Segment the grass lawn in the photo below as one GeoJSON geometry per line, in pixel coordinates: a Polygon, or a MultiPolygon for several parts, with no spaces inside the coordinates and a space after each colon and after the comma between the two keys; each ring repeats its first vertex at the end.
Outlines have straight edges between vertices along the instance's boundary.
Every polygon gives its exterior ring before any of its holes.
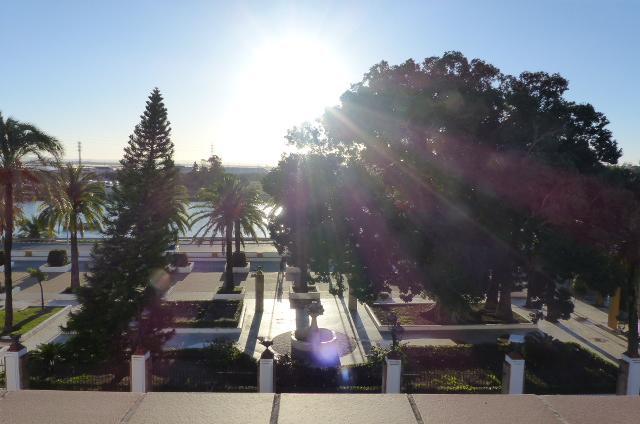
{"type": "Polygon", "coordinates": [[[412,303],[410,304],[395,304],[373,305],[371,308],[382,325],[389,325],[389,313],[394,312],[397,316],[401,325],[441,325],[464,324],[495,324],[518,323],[526,323],[530,321],[514,312],[514,321],[509,322],[500,319],[493,314],[483,310],[484,304],[472,305],[472,318],[464,322],[442,322],[435,319],[431,310],[434,305],[433,303],[412,303]]]}
{"type": "MultiPolygon", "coordinates": [[[[18,335],[22,335],[34,328],[38,325],[43,322],[62,309],[62,307],[45,307],[43,311],[40,307],[29,307],[19,311],[14,311],[14,326],[11,334],[18,335]]],[[[4,322],[5,314],[5,310],[0,310],[0,322],[4,322]]]]}

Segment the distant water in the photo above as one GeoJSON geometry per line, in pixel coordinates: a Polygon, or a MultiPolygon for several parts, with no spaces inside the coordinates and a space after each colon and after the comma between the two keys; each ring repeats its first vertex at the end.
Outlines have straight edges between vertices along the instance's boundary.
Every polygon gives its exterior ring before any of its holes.
{"type": "MultiPolygon", "coordinates": [[[[31,218],[38,215],[40,206],[43,202],[37,201],[32,202],[26,202],[21,205],[24,214],[26,218],[31,218]]],[[[102,233],[95,231],[86,231],[84,234],[84,238],[103,238],[102,233]]],[[[189,213],[192,214],[200,210],[201,202],[191,202],[189,208],[189,213]]],[[[202,226],[199,226],[180,234],[181,237],[193,237],[197,230],[202,226]]],[[[56,231],[56,237],[61,239],[68,238],[67,232],[63,230],[56,231]]],[[[256,230],[258,237],[263,237],[262,231],[256,230]]],[[[268,209],[265,205],[264,211],[268,213],[268,209]]],[[[216,237],[224,236],[221,234],[216,234],[216,237]]]]}

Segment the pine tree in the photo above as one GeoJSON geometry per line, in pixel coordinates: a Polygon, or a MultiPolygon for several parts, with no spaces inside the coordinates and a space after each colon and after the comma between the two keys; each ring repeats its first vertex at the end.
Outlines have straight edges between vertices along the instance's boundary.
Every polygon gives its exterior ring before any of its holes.
{"type": "Polygon", "coordinates": [[[185,211],[184,188],[177,184],[178,174],[173,161],[174,147],[170,137],[171,128],[161,94],[157,88],[152,91],[146,104],[146,109],[128,142],[117,177],[118,183],[108,207],[103,242],[95,246],[92,253],[93,263],[87,286],[78,293],[83,308],[72,316],[67,329],[76,333],[70,342],[73,351],[84,361],[96,362],[126,356],[131,349],[141,344],[148,348],[161,343],[166,334],[162,334],[163,320],[157,320],[152,305],[157,304],[156,282],[167,277],[163,270],[166,265],[165,251],[175,239],[180,220],[185,211]]]}

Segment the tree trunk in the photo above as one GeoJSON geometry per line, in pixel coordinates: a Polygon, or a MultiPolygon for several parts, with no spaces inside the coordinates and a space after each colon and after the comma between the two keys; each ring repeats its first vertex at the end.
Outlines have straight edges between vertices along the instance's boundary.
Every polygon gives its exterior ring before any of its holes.
{"type": "Polygon", "coordinates": [[[77,234],[77,230],[73,229],[70,234],[71,254],[71,288],[74,293],[80,288],[79,265],[79,256],[77,234]]]}
{"type": "Polygon", "coordinates": [[[45,311],[44,310],[44,298],[42,282],[38,278],[39,289],[40,287],[41,301],[41,310],[45,311]]]}
{"type": "Polygon", "coordinates": [[[228,224],[226,230],[226,262],[225,283],[225,287],[230,291],[233,287],[233,275],[232,252],[232,238],[233,224],[228,224]]]}
{"type": "Polygon", "coordinates": [[[12,182],[8,181],[5,185],[5,221],[6,226],[5,230],[4,245],[5,263],[4,267],[5,285],[5,313],[4,332],[9,332],[12,330],[13,326],[12,279],[12,270],[11,261],[12,257],[13,223],[14,219],[13,212],[13,189],[12,182]]]}
{"type": "Polygon", "coordinates": [[[236,252],[240,252],[241,246],[241,232],[240,221],[236,220],[234,224],[235,228],[235,250],[236,252]]]}
{"type": "Polygon", "coordinates": [[[489,278],[489,282],[487,290],[486,299],[484,309],[490,311],[495,311],[497,307],[498,301],[498,283],[496,279],[496,276],[493,272],[489,278]]]}
{"type": "Polygon", "coordinates": [[[629,277],[628,292],[628,325],[629,329],[627,339],[627,350],[625,353],[627,356],[635,358],[639,356],[638,349],[639,345],[638,324],[638,309],[637,305],[638,297],[638,285],[640,282],[640,271],[638,268],[640,264],[634,264],[629,277]]]}
{"type": "Polygon", "coordinates": [[[502,319],[508,321],[513,321],[513,314],[511,302],[511,294],[513,286],[513,282],[511,280],[510,275],[505,275],[505,278],[501,281],[500,288],[500,296],[497,309],[495,314],[502,319]]]}

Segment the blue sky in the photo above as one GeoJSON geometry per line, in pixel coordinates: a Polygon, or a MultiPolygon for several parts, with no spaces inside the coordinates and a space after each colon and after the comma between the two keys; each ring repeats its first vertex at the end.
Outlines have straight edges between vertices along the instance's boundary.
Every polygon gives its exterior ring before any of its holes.
{"type": "Polygon", "coordinates": [[[290,126],[316,117],[371,66],[383,59],[396,64],[411,57],[419,60],[453,49],[488,61],[507,73],[538,70],[560,73],[570,81],[569,99],[591,103],[611,120],[610,128],[624,151],[623,161],[640,162],[639,111],[640,85],[637,80],[640,57],[640,1],[607,0],[490,1],[240,2],[188,1],[1,1],[0,38],[3,42],[0,70],[0,112],[34,123],[64,142],[70,157],[75,155],[75,142],[83,141],[83,157],[105,161],[120,158],[125,144],[144,107],[145,98],[154,86],[161,87],[169,112],[178,161],[194,161],[208,156],[211,144],[226,164],[275,164],[285,147],[283,137],[290,126]]]}

